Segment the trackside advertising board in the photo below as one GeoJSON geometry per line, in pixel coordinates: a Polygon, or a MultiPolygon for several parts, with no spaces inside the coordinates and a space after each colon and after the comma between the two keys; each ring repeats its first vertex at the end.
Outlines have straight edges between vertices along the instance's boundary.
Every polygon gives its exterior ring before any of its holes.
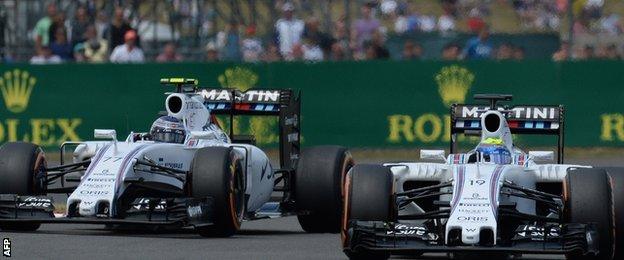
{"type": "MultiPolygon", "coordinates": [[[[0,66],[0,142],[21,140],[35,142],[47,148],[57,147],[61,142],[93,139],[93,128],[115,128],[121,140],[131,131],[147,131],[159,112],[164,110],[165,91],[174,90],[160,85],[158,79],[169,77],[198,78],[200,87],[231,87],[243,91],[253,88],[293,88],[302,92],[302,133],[304,145],[337,144],[353,147],[447,147],[449,140],[450,119],[449,108],[452,103],[473,103],[472,95],[478,93],[497,93],[514,94],[514,105],[565,105],[565,145],[579,147],[602,146],[624,146],[624,75],[622,62],[593,61],[556,63],[547,61],[450,63],[429,61],[399,62],[374,62],[238,64],[229,63],[207,64],[200,63],[121,65],[87,65],[75,64],[36,66],[15,64],[0,66]]],[[[255,117],[240,117],[234,123],[235,132],[243,134],[255,133],[260,146],[277,146],[277,118],[255,117]]],[[[523,140],[532,145],[550,145],[554,143],[544,139],[519,136],[517,140],[523,140]]]]}

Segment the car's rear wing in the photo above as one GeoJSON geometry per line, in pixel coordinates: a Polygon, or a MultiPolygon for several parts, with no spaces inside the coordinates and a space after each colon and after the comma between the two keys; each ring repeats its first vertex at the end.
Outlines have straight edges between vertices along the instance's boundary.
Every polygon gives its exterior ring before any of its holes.
{"type": "MultiPolygon", "coordinates": [[[[230,115],[230,126],[232,126],[234,115],[241,115],[268,116],[279,116],[280,154],[280,164],[282,168],[294,168],[300,153],[300,108],[301,104],[300,99],[300,94],[296,94],[290,89],[251,89],[244,92],[235,89],[217,88],[196,89],[196,93],[200,95],[204,98],[204,103],[211,113],[217,115],[230,115]]],[[[233,127],[230,127],[230,136],[234,137],[235,135],[233,127]]]]}
{"type": "Polygon", "coordinates": [[[453,104],[451,107],[451,153],[454,153],[457,147],[456,138],[458,134],[475,135],[480,135],[481,131],[481,114],[489,110],[495,109],[501,111],[506,116],[509,127],[512,134],[522,134],[553,135],[557,136],[558,142],[558,162],[563,164],[564,134],[564,107],[561,105],[525,105],[503,106],[496,105],[497,101],[511,101],[511,95],[503,95],[489,94],[487,95],[475,95],[475,99],[487,100],[491,103],[489,105],[479,104],[453,104]]]}

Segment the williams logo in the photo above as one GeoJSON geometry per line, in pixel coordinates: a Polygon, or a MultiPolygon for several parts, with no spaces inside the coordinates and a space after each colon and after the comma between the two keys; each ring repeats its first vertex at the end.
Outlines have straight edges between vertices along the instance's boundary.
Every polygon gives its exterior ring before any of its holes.
{"type": "Polygon", "coordinates": [[[4,238],[3,241],[3,256],[6,257],[11,257],[11,243],[9,239],[10,238],[4,238]]]}
{"type": "Polygon", "coordinates": [[[37,81],[35,77],[31,76],[27,71],[22,71],[18,69],[5,72],[3,76],[0,79],[0,89],[7,109],[14,113],[18,113],[23,112],[27,108],[32,91],[37,81]]]}
{"type": "Polygon", "coordinates": [[[454,103],[464,103],[465,101],[466,95],[471,87],[475,77],[468,69],[455,65],[443,67],[435,77],[435,80],[438,86],[438,90],[444,104],[449,107],[454,103]]]}
{"type": "Polygon", "coordinates": [[[258,75],[253,71],[249,69],[241,67],[227,68],[224,73],[218,76],[218,80],[222,87],[233,88],[237,89],[244,92],[251,88],[255,86],[258,81],[258,75]]]}

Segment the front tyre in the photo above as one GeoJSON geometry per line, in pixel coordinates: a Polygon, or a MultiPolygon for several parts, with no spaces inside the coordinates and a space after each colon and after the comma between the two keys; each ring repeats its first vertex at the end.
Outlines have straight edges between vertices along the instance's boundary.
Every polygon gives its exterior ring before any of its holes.
{"type": "Polygon", "coordinates": [[[614,259],[624,259],[624,191],[624,167],[608,167],[603,169],[605,169],[611,179],[613,192],[614,216],[616,232],[615,238],[615,248],[614,259]]]}
{"type": "MultiPolygon", "coordinates": [[[[10,142],[0,146],[0,194],[35,195],[46,195],[46,161],[44,152],[40,147],[34,144],[22,142],[10,142]]],[[[5,223],[0,225],[0,229],[4,230],[27,231],[36,231],[40,226],[40,224],[34,223],[5,223]]]]}
{"type": "Polygon", "coordinates": [[[191,195],[195,198],[203,198],[210,197],[213,199],[214,211],[214,216],[213,225],[196,227],[196,231],[202,236],[209,237],[229,237],[239,230],[245,210],[244,189],[244,177],[239,158],[231,147],[206,147],[198,150],[195,154],[191,167],[191,184],[190,182],[191,195]]]}
{"type": "Polygon", "coordinates": [[[597,256],[583,255],[580,252],[574,252],[567,255],[567,259],[608,260],[613,259],[615,246],[613,197],[611,182],[609,177],[604,169],[579,168],[569,170],[564,180],[563,187],[564,209],[563,214],[564,222],[569,223],[593,223],[596,225],[599,238],[598,242],[599,252],[597,256]]]}
{"type": "Polygon", "coordinates": [[[342,239],[345,254],[351,259],[387,259],[390,254],[383,252],[370,252],[358,250],[352,247],[349,236],[348,224],[351,220],[368,221],[377,221],[390,222],[396,219],[397,213],[395,205],[394,188],[394,182],[393,175],[390,169],[381,165],[367,164],[360,164],[354,166],[348,174],[345,183],[345,189],[344,218],[342,224],[342,239]]]}
{"type": "Polygon", "coordinates": [[[342,211],[343,183],[346,172],[352,167],[354,163],[350,153],[346,148],[338,146],[320,146],[304,149],[298,162],[296,174],[294,191],[297,209],[300,213],[298,216],[299,223],[306,232],[313,233],[337,233],[340,231],[342,211]]]}

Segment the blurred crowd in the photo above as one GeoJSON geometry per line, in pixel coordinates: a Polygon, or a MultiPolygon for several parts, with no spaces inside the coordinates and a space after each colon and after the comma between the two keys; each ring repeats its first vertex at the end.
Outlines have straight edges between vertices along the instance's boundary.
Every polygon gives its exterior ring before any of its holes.
{"type": "MultiPolygon", "coordinates": [[[[238,19],[232,19],[206,43],[201,56],[186,57],[179,52],[175,40],[160,46],[157,55],[147,58],[141,46],[141,36],[128,20],[128,11],[121,7],[115,7],[112,17],[80,5],[73,14],[65,14],[53,2],[47,5],[45,16],[39,19],[32,31],[34,40],[35,52],[29,62],[35,64],[44,64],[68,62],[100,63],[180,62],[185,60],[262,62],[285,61],[312,61],[373,60],[391,58],[386,41],[390,35],[399,35],[417,32],[438,32],[442,34],[454,32],[461,27],[476,35],[465,42],[454,42],[446,44],[438,55],[443,60],[478,59],[525,59],[525,48],[510,42],[494,45],[490,39],[490,30],[487,21],[490,14],[492,1],[509,1],[521,22],[520,27],[544,30],[559,29],[561,13],[568,11],[566,0],[440,0],[442,14],[438,16],[419,12],[412,2],[401,0],[362,1],[359,5],[359,15],[351,20],[343,16],[331,22],[330,30],[323,31],[320,18],[311,15],[303,19],[297,15],[305,12],[289,1],[278,1],[279,18],[275,22],[269,36],[260,37],[257,33],[258,29],[255,24],[242,24],[238,19]],[[460,26],[458,20],[465,23],[460,26]]],[[[582,5],[574,7],[580,19],[575,22],[574,31],[580,34],[602,31],[618,35],[623,32],[619,17],[615,14],[604,15],[601,10],[605,0],[583,0],[582,5]]],[[[568,42],[562,42],[561,46],[553,56],[554,60],[603,58],[620,59],[618,45],[612,44],[605,46],[586,46],[573,50],[568,42]]],[[[427,51],[417,40],[407,40],[402,43],[399,59],[414,60],[421,59],[427,51]]]]}

